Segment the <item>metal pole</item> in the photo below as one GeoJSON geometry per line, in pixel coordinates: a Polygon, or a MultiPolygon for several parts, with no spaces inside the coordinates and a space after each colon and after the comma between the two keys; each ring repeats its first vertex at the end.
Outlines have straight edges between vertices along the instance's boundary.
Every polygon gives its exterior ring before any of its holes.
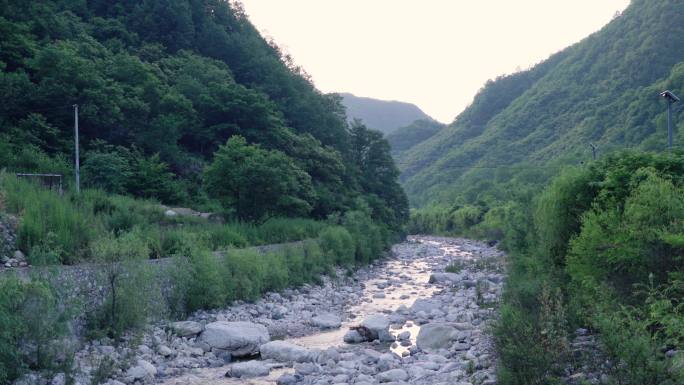
{"type": "Polygon", "coordinates": [[[74,103],[74,115],[75,147],[75,173],[76,193],[80,195],[80,171],[79,148],[79,138],[78,115],[78,105],[74,103]]]}
{"type": "Polygon", "coordinates": [[[592,154],[593,160],[596,160],[596,146],[592,143],[588,144],[591,146],[592,150],[592,154]]]}
{"type": "Polygon", "coordinates": [[[673,141],[672,116],[672,106],[673,102],[669,101],[668,102],[668,149],[670,152],[672,151],[673,141]]]}

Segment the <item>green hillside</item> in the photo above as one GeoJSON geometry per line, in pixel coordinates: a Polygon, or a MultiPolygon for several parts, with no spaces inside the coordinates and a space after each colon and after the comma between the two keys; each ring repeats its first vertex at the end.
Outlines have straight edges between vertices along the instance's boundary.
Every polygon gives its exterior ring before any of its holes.
{"type": "MultiPolygon", "coordinates": [[[[79,104],[83,181],[86,187],[100,188],[110,192],[157,199],[167,204],[186,205],[214,210],[220,202],[227,214],[235,214],[241,219],[263,219],[273,215],[322,217],[368,206],[374,218],[397,229],[407,215],[405,198],[398,184],[394,165],[378,163],[392,159],[380,152],[377,159],[355,157],[365,146],[383,152],[383,139],[366,129],[349,130],[339,96],[319,93],[306,76],[278,47],[262,38],[244,14],[239,3],[212,0],[86,1],[55,0],[36,2],[3,0],[0,14],[0,167],[13,171],[72,173],[73,145],[73,104],[79,104]],[[261,156],[281,166],[269,174],[272,179],[284,175],[273,193],[283,201],[259,217],[238,208],[216,188],[205,189],[203,171],[228,138],[242,136],[256,166],[261,156]],[[364,179],[379,167],[387,178],[364,179]]],[[[276,186],[263,169],[245,167],[231,179],[276,186]]],[[[251,195],[257,205],[273,199],[251,195]]]]}
{"type": "Polygon", "coordinates": [[[392,153],[394,157],[398,157],[402,153],[410,149],[428,139],[440,131],[445,125],[435,121],[422,119],[424,120],[417,120],[406,126],[401,127],[386,135],[386,138],[392,149],[392,153]]]}
{"type": "MultiPolygon", "coordinates": [[[[580,42],[554,55],[530,70],[499,78],[486,84],[474,99],[473,103],[446,128],[400,156],[398,160],[402,173],[402,181],[413,205],[422,205],[432,202],[455,203],[475,197],[489,199],[506,199],[506,186],[517,180],[525,184],[536,183],[557,172],[557,165],[591,160],[590,142],[598,146],[600,155],[617,149],[630,148],[659,151],[664,150],[667,142],[665,104],[658,94],[665,88],[684,95],[684,46],[680,38],[684,33],[684,3],[680,0],[634,0],[630,6],[603,29],[580,42]]],[[[679,130],[675,134],[675,146],[684,147],[684,114],[681,108],[674,113],[679,130]]]]}

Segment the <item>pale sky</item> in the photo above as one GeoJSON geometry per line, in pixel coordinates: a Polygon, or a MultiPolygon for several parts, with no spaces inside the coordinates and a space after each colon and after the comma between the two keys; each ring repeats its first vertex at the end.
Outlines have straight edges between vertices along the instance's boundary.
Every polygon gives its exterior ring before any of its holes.
{"type": "Polygon", "coordinates": [[[324,92],[351,92],[355,95],[414,103],[435,119],[448,123],[470,103],[475,94],[487,80],[528,67],[598,30],[612,19],[615,13],[628,7],[629,0],[341,0],[242,0],[248,17],[264,35],[272,38],[312,77],[317,88],[324,92]]]}

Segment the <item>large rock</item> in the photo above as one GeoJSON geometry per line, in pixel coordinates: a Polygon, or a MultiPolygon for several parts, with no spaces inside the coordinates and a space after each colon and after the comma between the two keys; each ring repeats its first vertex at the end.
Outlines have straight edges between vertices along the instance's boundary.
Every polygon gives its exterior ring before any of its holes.
{"type": "Polygon", "coordinates": [[[377,375],[377,379],[382,383],[387,382],[394,382],[405,381],[409,378],[408,374],[405,370],[401,369],[392,369],[382,372],[377,375]]]}
{"type": "Polygon", "coordinates": [[[311,324],[317,327],[325,329],[338,328],[341,326],[341,319],[336,315],[328,313],[323,314],[319,314],[318,316],[312,318],[311,324]]]}
{"type": "Polygon", "coordinates": [[[424,312],[427,314],[431,313],[434,310],[439,310],[442,306],[441,302],[429,299],[417,299],[410,308],[413,313],[424,312]]]}
{"type": "Polygon", "coordinates": [[[265,344],[261,345],[260,349],[261,357],[265,359],[273,359],[277,361],[290,363],[297,362],[313,362],[320,352],[316,350],[312,350],[284,341],[272,341],[265,344]]]}
{"type": "Polygon", "coordinates": [[[181,337],[187,337],[194,336],[202,332],[203,328],[201,324],[197,322],[191,321],[181,321],[179,322],[174,322],[169,325],[172,331],[177,335],[181,337]]]}
{"type": "Polygon", "coordinates": [[[130,368],[128,370],[126,373],[126,376],[131,378],[137,380],[148,378],[152,378],[156,375],[157,371],[155,367],[150,363],[144,360],[138,360],[137,365],[130,368]]]}
{"type": "Polygon", "coordinates": [[[460,274],[454,273],[445,272],[443,273],[433,273],[429,279],[429,283],[436,283],[447,284],[452,285],[457,284],[464,278],[460,274]]]}
{"type": "Polygon", "coordinates": [[[422,326],[418,334],[416,341],[416,345],[421,349],[425,351],[433,351],[441,349],[447,349],[451,346],[451,342],[458,331],[453,325],[438,323],[430,323],[422,326]]]}
{"type": "Polygon", "coordinates": [[[249,378],[265,376],[269,375],[271,366],[260,361],[254,361],[249,361],[232,364],[225,375],[226,377],[245,378],[249,378]]]}
{"type": "Polygon", "coordinates": [[[349,343],[360,343],[366,341],[366,339],[356,330],[349,330],[344,336],[343,338],[344,342],[349,343]]]}
{"type": "Polygon", "coordinates": [[[360,325],[365,328],[370,332],[370,336],[369,340],[379,339],[383,341],[390,341],[394,340],[393,336],[389,332],[390,322],[389,318],[384,315],[380,314],[372,314],[365,319],[360,325]]]}
{"type": "Polygon", "coordinates": [[[259,347],[270,340],[270,336],[266,327],[262,325],[249,322],[231,322],[220,321],[207,324],[199,339],[203,342],[207,343],[212,348],[225,350],[229,352],[232,356],[239,357],[255,354],[259,352],[259,347]]]}

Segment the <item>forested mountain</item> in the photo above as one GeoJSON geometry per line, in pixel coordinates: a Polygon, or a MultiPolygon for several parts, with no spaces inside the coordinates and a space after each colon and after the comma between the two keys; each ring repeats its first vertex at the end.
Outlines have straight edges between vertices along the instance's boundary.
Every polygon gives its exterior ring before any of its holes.
{"type": "Polygon", "coordinates": [[[342,102],[346,109],[347,116],[350,122],[354,119],[360,119],[366,125],[371,128],[382,132],[388,134],[401,127],[407,126],[417,120],[434,120],[418,107],[412,104],[398,101],[388,101],[356,96],[349,93],[339,93],[343,97],[342,102]]]}
{"type": "MultiPolygon", "coordinates": [[[[627,9],[601,30],[578,43],[552,56],[529,70],[489,81],[475,97],[473,103],[446,128],[403,154],[398,159],[404,185],[413,204],[422,205],[432,201],[447,203],[506,200],[512,183],[532,186],[557,172],[559,165],[591,160],[590,143],[598,146],[598,156],[617,149],[630,148],[665,151],[667,141],[665,103],[659,96],[660,90],[669,89],[684,96],[684,22],[684,0],[634,0],[627,9]]],[[[675,147],[683,148],[684,111],[675,104],[674,121],[678,128],[675,133],[675,147]]]]}
{"type": "MultiPolygon", "coordinates": [[[[263,39],[246,17],[239,3],[219,0],[152,0],[142,1],[66,0],[27,1],[3,0],[0,13],[0,168],[21,171],[70,173],[73,148],[73,104],[79,105],[84,184],[118,193],[157,198],[166,203],[207,204],[202,171],[229,137],[242,136],[246,141],[235,141],[232,155],[242,152],[286,165],[281,171],[293,178],[277,181],[283,198],[279,211],[268,215],[311,215],[318,218],[367,205],[376,219],[397,227],[407,215],[404,195],[396,180],[397,173],[383,138],[363,127],[349,128],[339,96],[321,94],[298,67],[273,44],[263,39]],[[357,157],[371,149],[379,152],[373,157],[357,157]],[[366,180],[367,175],[374,175],[372,182],[366,180]]],[[[258,169],[243,169],[248,175],[258,169]]],[[[262,182],[274,187],[266,178],[262,182]]]]}
{"type": "Polygon", "coordinates": [[[401,127],[386,135],[387,140],[391,147],[393,156],[397,157],[397,156],[431,137],[441,130],[445,125],[433,120],[418,120],[406,126],[401,127]]]}

